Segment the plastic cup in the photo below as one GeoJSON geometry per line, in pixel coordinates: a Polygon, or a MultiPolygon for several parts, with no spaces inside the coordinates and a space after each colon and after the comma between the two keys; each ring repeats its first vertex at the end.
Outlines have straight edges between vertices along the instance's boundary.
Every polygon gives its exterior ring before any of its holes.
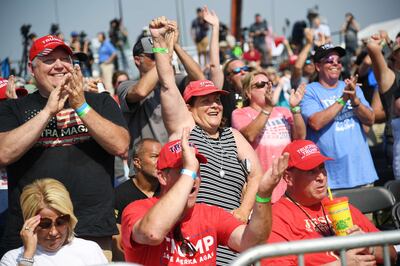
{"type": "Polygon", "coordinates": [[[325,209],[326,210],[331,221],[334,229],[337,236],[347,236],[346,230],[352,227],[353,223],[347,197],[339,197],[332,200],[325,198],[322,203],[325,209]]]}

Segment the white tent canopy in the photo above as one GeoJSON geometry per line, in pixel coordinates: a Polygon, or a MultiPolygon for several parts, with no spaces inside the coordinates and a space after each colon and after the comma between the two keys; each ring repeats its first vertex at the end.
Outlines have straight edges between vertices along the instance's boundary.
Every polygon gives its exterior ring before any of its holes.
{"type": "Polygon", "coordinates": [[[365,38],[367,38],[374,34],[379,32],[379,30],[383,30],[387,31],[390,38],[390,39],[394,40],[396,36],[400,31],[400,18],[395,19],[376,23],[374,23],[364,28],[358,32],[358,40],[360,41],[365,38]]]}

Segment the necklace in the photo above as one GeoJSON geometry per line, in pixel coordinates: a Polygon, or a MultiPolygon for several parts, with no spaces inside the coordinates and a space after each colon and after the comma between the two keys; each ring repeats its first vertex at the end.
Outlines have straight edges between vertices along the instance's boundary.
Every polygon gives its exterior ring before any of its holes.
{"type": "Polygon", "coordinates": [[[301,210],[313,224],[318,230],[319,233],[323,235],[322,236],[326,237],[330,236],[334,236],[335,234],[331,226],[326,218],[326,214],[323,206],[321,203],[321,206],[323,213],[324,218],[330,232],[326,233],[326,230],[322,230],[319,224],[316,223],[306,211],[302,208],[300,204],[293,199],[285,192],[285,196],[301,210]]]}
{"type": "MultiPolygon", "coordinates": [[[[220,169],[219,174],[220,178],[223,178],[225,175],[225,171],[223,169],[223,149],[221,143],[218,141],[220,140],[217,140],[215,141],[218,147],[219,149],[220,147],[220,169]]],[[[209,142],[208,137],[204,132],[204,131],[205,130],[201,129],[202,134],[207,143],[211,148],[214,152],[214,153],[218,154],[218,153],[215,149],[214,151],[213,145],[209,142]]],[[[220,134],[219,133],[218,139],[219,139],[220,134]]]]}

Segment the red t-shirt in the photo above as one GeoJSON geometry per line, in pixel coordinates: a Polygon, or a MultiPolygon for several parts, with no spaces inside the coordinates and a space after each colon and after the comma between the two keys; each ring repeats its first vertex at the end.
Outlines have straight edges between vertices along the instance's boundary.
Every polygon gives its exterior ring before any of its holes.
{"type": "Polygon", "coordinates": [[[151,198],[133,202],[127,206],[123,212],[121,228],[122,234],[122,245],[124,249],[126,261],[147,265],[182,265],[186,264],[207,265],[216,265],[216,251],[218,243],[227,246],[231,233],[242,223],[226,211],[221,208],[204,204],[197,204],[181,223],[181,229],[182,235],[192,243],[196,247],[197,253],[194,257],[186,256],[181,251],[179,247],[173,238],[172,231],[168,233],[163,242],[159,246],[142,245],[131,240],[132,227],[160,199],[157,198],[151,198]]]}
{"type": "MultiPolygon", "coordinates": [[[[285,197],[282,197],[279,201],[274,204],[272,208],[273,218],[272,232],[267,242],[270,243],[295,241],[300,240],[321,238],[324,236],[318,232],[318,228],[314,224],[301,210],[301,209],[285,197]]],[[[302,207],[319,227],[322,230],[328,232],[329,228],[326,223],[332,224],[327,215],[325,220],[325,218],[320,204],[309,207],[302,207]]],[[[339,258],[332,252],[322,252],[320,253],[305,254],[304,259],[306,266],[320,265],[337,260],[339,258]]],[[[353,221],[353,224],[357,225],[365,232],[378,232],[379,230],[357,209],[350,204],[350,209],[353,221]]],[[[292,265],[298,265],[297,256],[285,256],[262,260],[262,265],[277,265],[281,266],[292,265]]]]}

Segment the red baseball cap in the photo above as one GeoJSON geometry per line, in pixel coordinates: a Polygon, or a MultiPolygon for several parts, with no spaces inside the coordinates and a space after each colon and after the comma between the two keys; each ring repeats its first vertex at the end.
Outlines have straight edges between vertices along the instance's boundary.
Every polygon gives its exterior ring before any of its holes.
{"type": "MultiPolygon", "coordinates": [[[[163,146],[159,154],[158,160],[157,163],[157,169],[162,170],[162,169],[171,168],[177,168],[181,166],[182,164],[182,153],[181,142],[180,140],[177,140],[169,142],[163,146]]],[[[189,143],[190,146],[195,148],[196,156],[200,163],[207,163],[207,160],[205,156],[199,153],[198,149],[195,147],[193,143],[189,143]]]]}
{"type": "MultiPolygon", "coordinates": [[[[3,78],[0,78],[0,100],[4,100],[9,98],[6,96],[6,92],[7,88],[8,80],[3,78]]],[[[22,97],[27,95],[28,93],[28,92],[25,88],[21,87],[20,88],[16,88],[16,93],[18,97],[22,97]]]]}
{"type": "Polygon", "coordinates": [[[183,97],[185,102],[188,103],[190,99],[194,96],[202,96],[214,93],[218,93],[224,95],[230,93],[226,91],[221,89],[217,88],[212,81],[206,80],[197,80],[195,81],[191,81],[186,87],[184,91],[183,97]]]}
{"type": "Polygon", "coordinates": [[[42,37],[35,40],[31,47],[29,57],[30,61],[32,61],[37,55],[41,56],[50,54],[55,48],[60,47],[64,48],[71,56],[73,53],[72,49],[63,41],[60,39],[52,35],[47,35],[42,37]]]}
{"type": "Polygon", "coordinates": [[[282,154],[286,152],[289,153],[289,157],[288,168],[294,167],[303,170],[310,170],[318,166],[322,163],[328,160],[333,160],[332,158],[322,155],[319,149],[316,144],[309,140],[295,140],[287,145],[283,151],[282,154]]]}

